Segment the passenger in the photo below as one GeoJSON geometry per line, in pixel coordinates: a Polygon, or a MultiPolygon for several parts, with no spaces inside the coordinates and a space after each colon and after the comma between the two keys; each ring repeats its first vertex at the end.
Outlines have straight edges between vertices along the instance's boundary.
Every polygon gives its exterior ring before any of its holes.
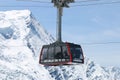
{"type": "Polygon", "coordinates": [[[55,55],[55,59],[62,59],[63,58],[63,54],[60,52],[55,55]]]}

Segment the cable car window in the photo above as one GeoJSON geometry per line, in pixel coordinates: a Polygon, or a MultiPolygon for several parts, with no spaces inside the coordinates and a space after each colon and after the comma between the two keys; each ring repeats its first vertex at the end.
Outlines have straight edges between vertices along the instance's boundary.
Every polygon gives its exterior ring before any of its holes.
{"type": "Polygon", "coordinates": [[[84,59],[83,54],[82,48],[80,48],[80,59],[84,59]]]}
{"type": "Polygon", "coordinates": [[[47,58],[47,52],[48,48],[43,48],[42,55],[41,57],[42,61],[46,60],[47,58]]]}
{"type": "MultiPolygon", "coordinates": [[[[82,55],[81,48],[79,47],[75,47],[77,46],[71,48],[72,57],[74,62],[82,62],[81,57],[83,57],[82,55]]],[[[84,58],[82,58],[82,59],[83,59],[84,58]]]]}
{"type": "Polygon", "coordinates": [[[54,62],[54,48],[53,47],[49,47],[48,52],[48,58],[49,62],[54,62]]]}
{"type": "Polygon", "coordinates": [[[55,51],[55,59],[62,59],[63,57],[62,50],[60,46],[56,46],[55,51]]]}
{"type": "Polygon", "coordinates": [[[75,50],[74,54],[75,52],[74,58],[80,58],[80,53],[81,55],[80,48],[75,48],[74,52],[75,50]]]}
{"type": "Polygon", "coordinates": [[[69,61],[69,56],[67,51],[67,47],[66,46],[62,46],[63,55],[63,59],[64,57],[65,61],[69,61]]]}

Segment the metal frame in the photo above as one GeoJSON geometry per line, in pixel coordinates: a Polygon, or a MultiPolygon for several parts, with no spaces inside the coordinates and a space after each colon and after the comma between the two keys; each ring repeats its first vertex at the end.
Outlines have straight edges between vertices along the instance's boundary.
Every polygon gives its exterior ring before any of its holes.
{"type": "Polygon", "coordinates": [[[58,42],[62,42],[62,36],[61,38],[62,31],[61,33],[62,27],[62,17],[63,9],[64,7],[69,8],[69,5],[67,4],[72,3],[75,1],[73,0],[53,0],[50,2],[54,3],[54,6],[57,7],[57,23],[56,34],[56,38],[58,42]]]}

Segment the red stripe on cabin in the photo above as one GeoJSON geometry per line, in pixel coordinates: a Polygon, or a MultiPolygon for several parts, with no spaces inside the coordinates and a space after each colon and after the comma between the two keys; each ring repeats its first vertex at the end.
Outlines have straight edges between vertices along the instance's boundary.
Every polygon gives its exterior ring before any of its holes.
{"type": "Polygon", "coordinates": [[[70,46],[69,43],[66,42],[67,47],[68,51],[68,53],[70,56],[70,62],[72,62],[72,54],[70,50],[70,46]]]}

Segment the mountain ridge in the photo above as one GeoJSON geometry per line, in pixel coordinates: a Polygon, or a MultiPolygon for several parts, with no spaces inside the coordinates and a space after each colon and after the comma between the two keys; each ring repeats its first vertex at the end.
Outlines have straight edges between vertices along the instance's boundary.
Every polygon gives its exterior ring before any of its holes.
{"type": "Polygon", "coordinates": [[[0,79],[5,80],[42,80],[53,80],[51,76],[50,76],[48,72],[42,65],[38,64],[38,60],[36,56],[39,55],[40,51],[41,45],[46,44],[50,42],[52,42],[52,37],[45,32],[43,28],[32,16],[31,12],[28,10],[11,10],[13,11],[0,12],[0,49],[0,79]],[[37,31],[37,30],[41,31],[41,33],[37,31]],[[39,37],[42,36],[44,37],[39,37]],[[38,45],[37,47],[35,46],[38,45]]]}

